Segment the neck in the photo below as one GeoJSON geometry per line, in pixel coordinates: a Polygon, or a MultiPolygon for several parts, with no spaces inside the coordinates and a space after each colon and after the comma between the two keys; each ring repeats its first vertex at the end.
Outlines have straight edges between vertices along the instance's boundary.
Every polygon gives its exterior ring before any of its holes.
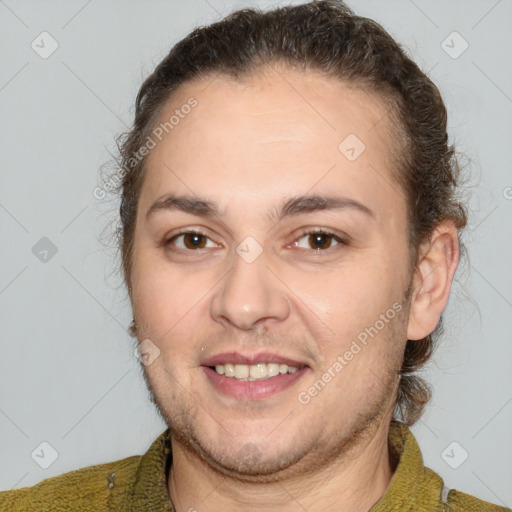
{"type": "Polygon", "coordinates": [[[393,473],[391,466],[387,440],[389,428],[389,421],[382,421],[375,430],[362,437],[357,444],[352,447],[349,453],[344,453],[314,474],[284,474],[280,480],[265,483],[257,482],[246,482],[220,473],[173,439],[172,444],[173,461],[168,480],[169,493],[177,512],[232,510],[287,512],[303,509],[309,512],[323,511],[366,512],[380,499],[385,492],[393,473]]]}

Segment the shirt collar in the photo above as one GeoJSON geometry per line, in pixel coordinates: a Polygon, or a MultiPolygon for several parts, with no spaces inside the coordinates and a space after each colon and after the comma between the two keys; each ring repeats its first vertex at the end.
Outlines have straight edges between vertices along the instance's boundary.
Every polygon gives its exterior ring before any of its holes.
{"type": "Polygon", "coordinates": [[[168,469],[172,461],[170,429],[168,427],[152,444],[148,450],[141,458],[136,472],[135,479],[129,501],[129,512],[139,512],[142,510],[149,510],[157,512],[175,512],[168,493],[167,477],[168,469]]]}
{"type": "Polygon", "coordinates": [[[433,511],[438,510],[443,482],[437,474],[424,466],[423,458],[418,444],[410,429],[403,423],[392,420],[388,437],[388,444],[391,460],[396,459],[398,463],[386,492],[376,504],[371,508],[369,512],[389,512],[400,510],[401,512],[423,510],[433,511]]]}

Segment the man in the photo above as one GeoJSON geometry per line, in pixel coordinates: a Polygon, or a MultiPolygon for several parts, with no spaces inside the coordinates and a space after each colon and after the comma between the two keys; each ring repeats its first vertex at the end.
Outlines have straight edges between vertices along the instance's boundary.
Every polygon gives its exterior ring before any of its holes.
{"type": "Polygon", "coordinates": [[[247,9],[193,33],[176,45],[142,86],[137,99],[134,127],[121,144],[121,206],[123,271],[134,314],[132,333],[138,337],[144,373],[153,400],[169,427],[143,456],[82,469],[0,495],[0,510],[28,510],[323,511],[496,511],[505,509],[445,487],[441,478],[424,466],[418,446],[408,427],[419,418],[429,395],[428,387],[414,373],[431,355],[434,332],[447,303],[460,252],[459,231],[467,224],[464,206],[456,202],[457,166],[446,136],[446,111],[437,89],[377,23],[356,16],[340,2],[330,0],[261,13],[247,9]]]}

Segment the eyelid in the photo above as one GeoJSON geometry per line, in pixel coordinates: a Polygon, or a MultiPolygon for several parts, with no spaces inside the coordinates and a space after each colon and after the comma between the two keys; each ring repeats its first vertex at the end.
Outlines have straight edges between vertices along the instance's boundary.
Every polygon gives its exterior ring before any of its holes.
{"type": "MultiPolygon", "coordinates": [[[[167,236],[163,240],[162,245],[165,246],[169,245],[172,241],[180,236],[188,234],[196,234],[201,235],[216,243],[209,235],[206,231],[201,228],[187,228],[180,231],[167,236]]],[[[205,249],[197,249],[193,251],[191,250],[177,248],[179,249],[174,250],[182,250],[188,252],[199,252],[205,249]]]]}
{"type": "Polygon", "coordinates": [[[333,231],[327,228],[316,227],[318,228],[305,228],[299,231],[299,234],[295,236],[295,240],[301,238],[307,234],[314,234],[319,233],[324,234],[330,236],[336,240],[340,243],[344,244],[348,244],[350,240],[348,236],[342,233],[338,233],[333,231]]]}

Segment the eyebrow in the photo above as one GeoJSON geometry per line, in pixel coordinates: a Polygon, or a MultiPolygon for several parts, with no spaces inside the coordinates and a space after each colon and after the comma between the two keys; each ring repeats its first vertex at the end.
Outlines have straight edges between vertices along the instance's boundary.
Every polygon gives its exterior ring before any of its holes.
{"type": "MultiPolygon", "coordinates": [[[[310,195],[294,196],[288,199],[278,208],[274,208],[269,212],[268,217],[271,221],[279,222],[284,218],[312,212],[320,210],[339,210],[348,209],[361,212],[375,219],[376,215],[371,209],[358,201],[350,198],[331,195],[326,195],[308,194],[310,195]]],[[[179,196],[171,194],[167,194],[163,198],[156,201],[148,210],[146,214],[147,221],[157,212],[162,211],[179,211],[194,215],[208,217],[223,217],[224,213],[216,203],[207,199],[193,196],[179,196]]]]}

